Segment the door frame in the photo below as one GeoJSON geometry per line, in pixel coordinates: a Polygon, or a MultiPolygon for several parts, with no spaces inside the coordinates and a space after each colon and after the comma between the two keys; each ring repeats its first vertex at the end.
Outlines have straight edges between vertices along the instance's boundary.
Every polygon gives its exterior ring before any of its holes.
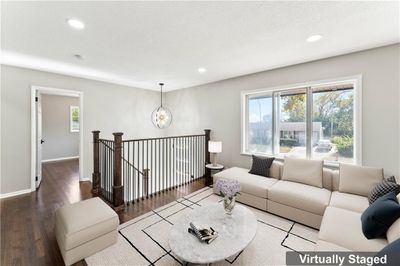
{"type": "Polygon", "coordinates": [[[61,89],[48,87],[38,86],[31,86],[31,191],[36,191],[36,179],[35,181],[36,173],[36,159],[36,122],[37,124],[36,113],[37,111],[35,99],[38,92],[41,94],[54,95],[75,97],[79,98],[80,118],[79,145],[79,181],[84,181],[83,174],[83,92],[74,90],[61,89]]]}

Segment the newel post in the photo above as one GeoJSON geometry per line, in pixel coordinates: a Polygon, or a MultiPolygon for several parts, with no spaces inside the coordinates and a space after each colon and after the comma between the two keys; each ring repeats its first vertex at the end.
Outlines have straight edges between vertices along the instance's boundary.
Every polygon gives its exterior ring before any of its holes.
{"type": "Polygon", "coordinates": [[[92,183],[92,192],[93,194],[98,195],[100,191],[100,173],[99,154],[99,135],[100,131],[96,130],[97,131],[92,131],[93,135],[93,164],[92,183]]]}
{"type": "MultiPolygon", "coordinates": [[[[205,165],[210,164],[210,155],[209,148],[210,134],[211,130],[209,129],[205,129],[205,165]]],[[[206,179],[206,185],[208,185],[212,184],[211,173],[211,169],[205,167],[205,175],[204,175],[206,179]]]]}
{"type": "Polygon", "coordinates": [[[114,159],[113,166],[114,164],[113,179],[113,206],[115,210],[120,210],[124,208],[124,196],[122,182],[121,162],[122,154],[122,137],[123,133],[117,132],[119,133],[113,133],[114,137],[114,159]]]}

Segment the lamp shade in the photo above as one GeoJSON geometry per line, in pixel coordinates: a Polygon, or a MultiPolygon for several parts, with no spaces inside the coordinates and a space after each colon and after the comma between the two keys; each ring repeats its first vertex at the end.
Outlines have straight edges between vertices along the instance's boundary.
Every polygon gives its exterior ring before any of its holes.
{"type": "Polygon", "coordinates": [[[221,153],[222,151],[222,142],[220,141],[209,141],[208,144],[208,151],[211,153],[221,153]]]}

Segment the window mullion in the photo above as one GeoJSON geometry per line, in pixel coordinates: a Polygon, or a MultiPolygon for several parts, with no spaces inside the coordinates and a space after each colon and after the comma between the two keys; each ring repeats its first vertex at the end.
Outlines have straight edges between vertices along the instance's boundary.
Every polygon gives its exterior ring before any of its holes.
{"type": "Polygon", "coordinates": [[[313,101],[312,88],[307,86],[306,91],[306,141],[306,158],[310,159],[312,156],[312,141],[313,123],[312,119],[313,120],[312,116],[313,112],[313,101]]]}
{"type": "Polygon", "coordinates": [[[279,120],[279,109],[280,105],[279,98],[279,92],[273,92],[273,133],[272,131],[273,137],[273,154],[278,154],[280,133],[279,130],[279,124],[278,126],[279,120]]]}

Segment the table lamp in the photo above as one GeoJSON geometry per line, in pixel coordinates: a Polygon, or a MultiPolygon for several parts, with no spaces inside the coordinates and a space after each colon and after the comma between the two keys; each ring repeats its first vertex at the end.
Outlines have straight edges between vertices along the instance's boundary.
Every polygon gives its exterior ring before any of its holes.
{"type": "Polygon", "coordinates": [[[222,152],[222,142],[220,141],[209,141],[208,144],[208,150],[209,152],[214,154],[214,159],[212,164],[214,167],[217,166],[216,157],[217,159],[217,154],[222,152]]]}

